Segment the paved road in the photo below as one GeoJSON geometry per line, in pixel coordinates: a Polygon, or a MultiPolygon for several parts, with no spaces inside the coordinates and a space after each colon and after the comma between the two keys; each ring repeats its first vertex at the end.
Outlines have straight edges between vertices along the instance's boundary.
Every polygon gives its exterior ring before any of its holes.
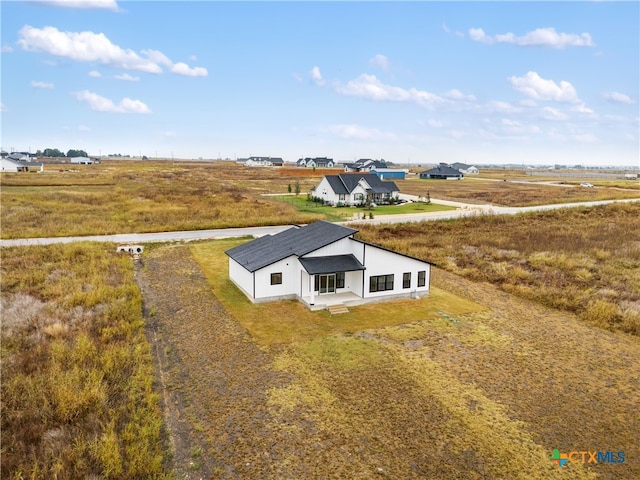
{"type": "MultiPolygon", "coordinates": [[[[214,239],[248,236],[256,237],[278,233],[291,227],[291,225],[218,229],[206,230],[148,233],[91,236],[57,237],[0,240],[0,247],[40,245],[86,241],[108,242],[127,244],[214,239]]],[[[527,207],[499,207],[483,205],[476,205],[433,199],[433,203],[459,207],[455,210],[417,214],[408,214],[380,216],[375,219],[341,223],[359,224],[357,223],[379,224],[444,220],[479,215],[511,215],[525,212],[550,210],[583,206],[593,206],[619,202],[640,202],[640,198],[634,199],[610,200],[547,205],[527,207]]],[[[402,195],[408,198],[412,196],[402,195]]]]}

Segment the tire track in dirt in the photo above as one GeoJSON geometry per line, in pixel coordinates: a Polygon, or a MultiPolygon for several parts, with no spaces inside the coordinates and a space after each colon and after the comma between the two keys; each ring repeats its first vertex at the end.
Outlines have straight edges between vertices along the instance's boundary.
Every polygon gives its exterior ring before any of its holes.
{"type": "Polygon", "coordinates": [[[144,267],[138,268],[137,277],[144,299],[149,338],[153,347],[172,455],[171,461],[176,477],[180,479],[212,478],[268,478],[278,456],[283,455],[287,448],[286,439],[272,429],[266,399],[266,390],[285,384],[287,379],[284,375],[271,369],[271,356],[252,342],[246,331],[228,314],[212,292],[203,274],[185,245],[153,249],[144,255],[144,267]]]}

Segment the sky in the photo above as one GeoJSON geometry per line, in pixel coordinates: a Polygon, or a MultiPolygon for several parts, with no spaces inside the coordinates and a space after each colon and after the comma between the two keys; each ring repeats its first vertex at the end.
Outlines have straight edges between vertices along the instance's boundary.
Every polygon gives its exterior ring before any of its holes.
{"type": "Polygon", "coordinates": [[[370,157],[408,165],[461,162],[471,164],[640,165],[640,2],[267,2],[52,0],[48,1],[1,1],[1,148],[6,151],[34,151],[49,148],[86,150],[91,156],[114,154],[170,158],[240,158],[252,156],[281,157],[289,163],[303,157],[326,156],[340,162],[370,157]]]}

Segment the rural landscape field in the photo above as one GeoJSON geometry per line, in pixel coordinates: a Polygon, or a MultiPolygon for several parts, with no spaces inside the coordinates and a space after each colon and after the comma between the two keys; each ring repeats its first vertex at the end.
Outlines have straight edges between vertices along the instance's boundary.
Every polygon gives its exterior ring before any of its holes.
{"type": "MultiPolygon", "coordinates": [[[[640,201],[506,215],[469,215],[459,219],[374,225],[372,221],[395,211],[324,207],[307,201],[307,195],[328,170],[299,168],[249,168],[230,162],[112,161],[94,165],[47,168],[42,174],[2,174],[0,197],[1,239],[191,230],[250,226],[304,224],[314,220],[345,221],[367,215],[353,226],[358,238],[433,263],[429,296],[356,306],[341,315],[309,310],[296,300],[254,304],[229,280],[226,251],[250,238],[147,244],[139,259],[117,253],[114,243],[85,242],[1,248],[2,479],[256,478],[523,479],[640,479],[640,201]],[[620,462],[590,462],[581,452],[611,452],[620,462]],[[555,450],[585,459],[562,466],[549,460],[555,450]]],[[[581,178],[552,177],[498,169],[461,181],[420,180],[415,174],[396,182],[403,194],[430,198],[432,202],[396,206],[405,215],[453,209],[437,200],[510,207],[640,198],[639,182],[602,180],[593,188],[580,188],[581,178]]]]}

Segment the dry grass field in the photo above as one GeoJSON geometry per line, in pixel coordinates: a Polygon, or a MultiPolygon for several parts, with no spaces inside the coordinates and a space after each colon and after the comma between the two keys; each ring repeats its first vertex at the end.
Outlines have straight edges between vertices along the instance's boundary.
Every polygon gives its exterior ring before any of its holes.
{"type": "MultiPolygon", "coordinates": [[[[319,213],[299,211],[295,206],[262,196],[267,193],[286,193],[298,183],[302,197],[317,183],[322,175],[340,173],[337,169],[277,168],[250,168],[231,162],[111,161],[96,165],[78,165],[71,169],[48,166],[44,173],[3,173],[0,177],[0,220],[2,224],[1,238],[16,238],[170,231],[296,223],[306,223],[327,216],[319,213]]],[[[521,184],[486,180],[453,182],[412,179],[397,182],[402,192],[424,196],[428,190],[433,198],[512,206],[574,201],[637,197],[640,193],[609,188],[584,189],[521,184]]]]}
{"type": "MultiPolygon", "coordinates": [[[[567,186],[552,186],[540,182],[528,183],[518,183],[512,180],[504,181],[497,181],[490,179],[469,177],[460,181],[426,180],[413,177],[409,179],[396,182],[402,193],[425,196],[427,191],[432,198],[479,204],[492,204],[498,206],[518,207],[548,204],[565,203],[627,198],[640,198],[640,191],[636,189],[619,189],[611,187],[583,188],[578,186],[581,181],[573,181],[577,185],[567,186]]],[[[527,177],[526,181],[533,181],[527,177]]],[[[632,181],[628,185],[634,185],[632,181]]]]}
{"type": "Polygon", "coordinates": [[[447,270],[473,280],[490,282],[505,291],[553,307],[576,313],[580,319],[603,328],[640,335],[640,202],[533,213],[514,216],[491,216],[471,217],[448,222],[427,222],[376,227],[365,225],[358,226],[363,239],[428,260],[447,270]]]}
{"type": "Polygon", "coordinates": [[[2,290],[1,301],[2,313],[0,358],[2,363],[1,396],[2,423],[1,470],[3,479],[98,479],[165,478],[164,458],[165,452],[161,434],[162,418],[154,382],[153,364],[145,334],[141,308],[142,298],[134,282],[132,258],[118,256],[111,245],[81,244],[2,249],[1,284],[2,290]]]}
{"type": "Polygon", "coordinates": [[[634,367],[640,360],[640,345],[635,337],[602,329],[580,321],[574,314],[556,310],[506,293],[488,283],[471,281],[435,268],[432,297],[350,308],[347,314],[332,317],[326,312],[310,312],[295,300],[253,305],[227,280],[224,250],[245,240],[227,240],[154,248],[145,261],[149,307],[157,309],[159,350],[170,352],[164,362],[170,394],[178,397],[189,425],[175,429],[177,441],[186,440],[181,458],[190,460],[191,471],[214,478],[259,478],[530,479],[626,479],[639,477],[637,432],[640,428],[640,403],[637,392],[640,376],[634,367]],[[627,461],[622,464],[570,464],[561,469],[548,460],[553,448],[562,451],[624,451],[627,461]]]}

